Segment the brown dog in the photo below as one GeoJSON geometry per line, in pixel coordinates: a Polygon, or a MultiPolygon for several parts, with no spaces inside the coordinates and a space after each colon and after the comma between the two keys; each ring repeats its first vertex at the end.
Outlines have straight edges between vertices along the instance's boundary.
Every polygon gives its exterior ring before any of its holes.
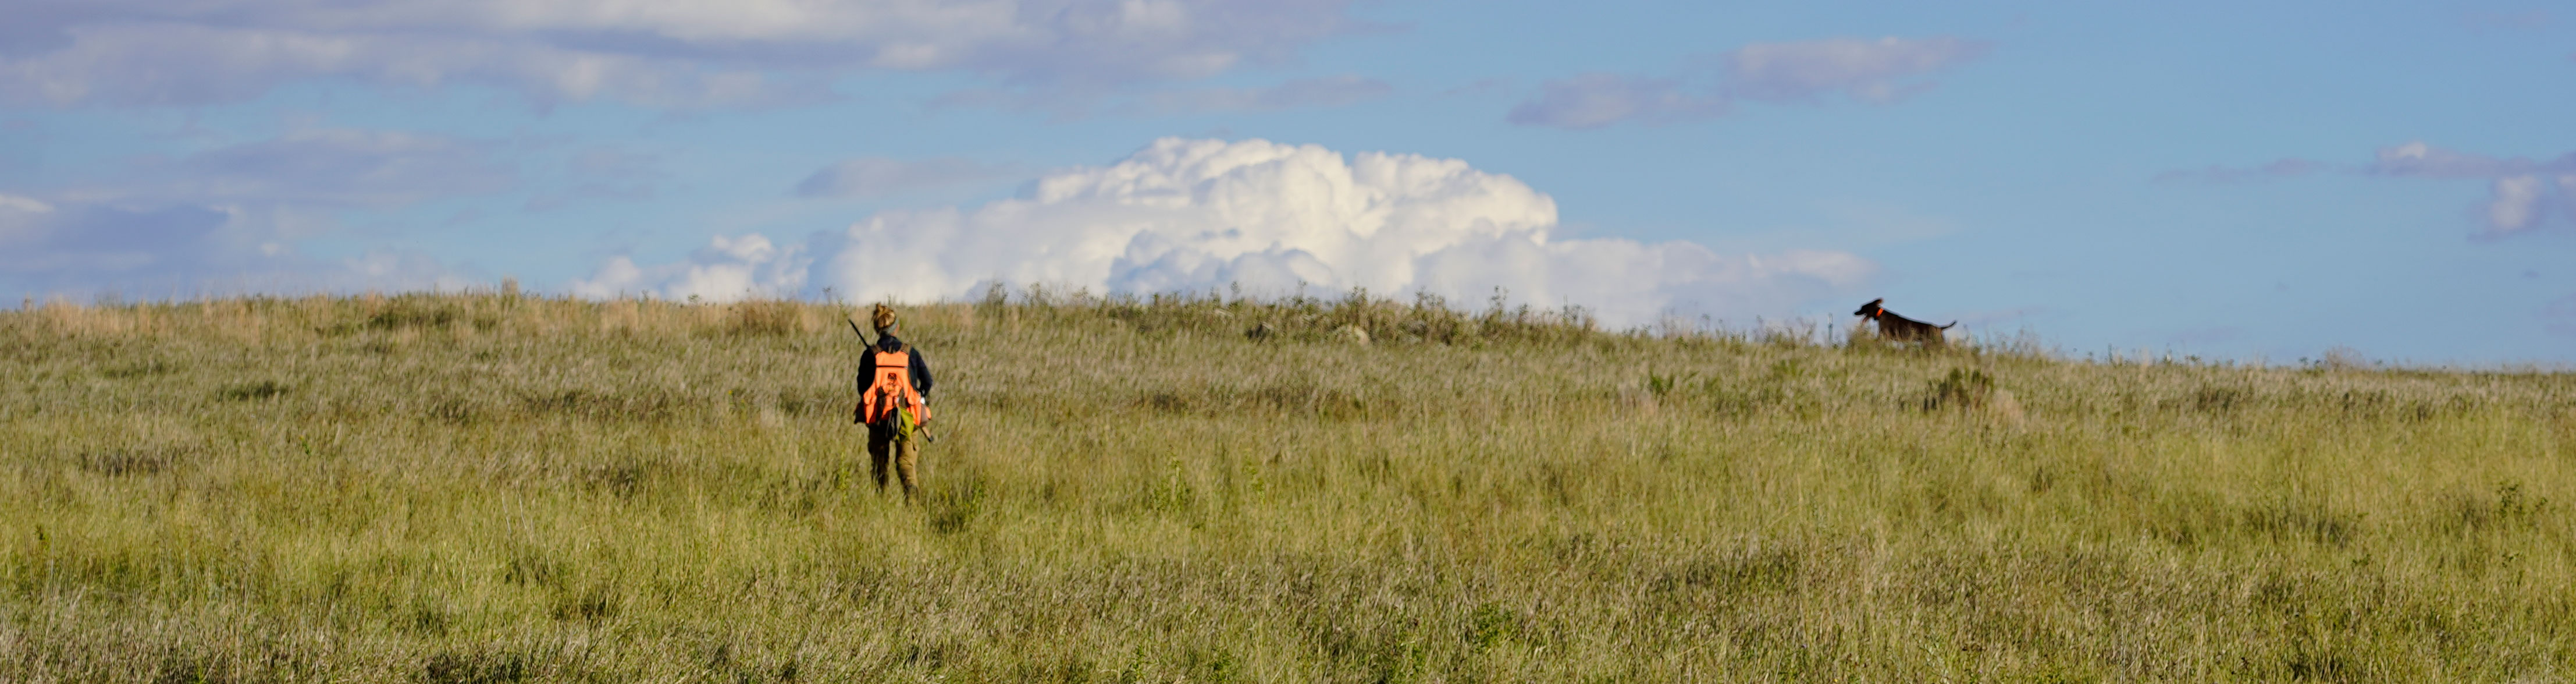
{"type": "Polygon", "coordinates": [[[1884,298],[1871,300],[1853,314],[1876,321],[1881,337],[1895,341],[1920,341],[1929,344],[1941,344],[1946,341],[1942,331],[1956,325],[1956,320],[1947,325],[1938,326],[1906,318],[1886,310],[1882,305],[1884,298]]]}

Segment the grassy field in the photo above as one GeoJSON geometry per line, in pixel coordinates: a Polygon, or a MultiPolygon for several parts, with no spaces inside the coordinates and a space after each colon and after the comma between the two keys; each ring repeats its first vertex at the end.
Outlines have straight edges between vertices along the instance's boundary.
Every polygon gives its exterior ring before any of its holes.
{"type": "Polygon", "coordinates": [[[848,414],[858,348],[835,306],[585,301],[489,294],[33,307],[0,318],[0,681],[442,682],[587,681],[2570,681],[2576,662],[2576,374],[2078,361],[2000,342],[1932,351],[1804,336],[1600,333],[1561,312],[1454,311],[1438,302],[1148,300],[1019,295],[911,310],[906,337],[927,351],[940,382],[920,506],[877,492],[848,414]]]}

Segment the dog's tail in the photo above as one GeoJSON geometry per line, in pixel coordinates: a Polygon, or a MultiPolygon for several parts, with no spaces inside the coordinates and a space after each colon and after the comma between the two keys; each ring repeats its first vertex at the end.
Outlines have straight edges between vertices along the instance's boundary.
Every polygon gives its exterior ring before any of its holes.
{"type": "Polygon", "coordinates": [[[1948,329],[1957,325],[1957,321],[1954,320],[1952,323],[1946,325],[1938,326],[1938,328],[1944,330],[1948,329]]]}

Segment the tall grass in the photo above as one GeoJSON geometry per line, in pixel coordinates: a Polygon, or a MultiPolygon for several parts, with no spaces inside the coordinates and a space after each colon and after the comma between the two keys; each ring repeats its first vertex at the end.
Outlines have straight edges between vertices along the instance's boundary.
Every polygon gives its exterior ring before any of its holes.
{"type": "Polygon", "coordinates": [[[2575,672],[2576,378],[2569,374],[2065,361],[2017,340],[1929,349],[1791,334],[1601,332],[1578,311],[1459,310],[1440,300],[1105,298],[1035,291],[907,310],[906,337],[928,353],[940,382],[920,506],[876,492],[848,415],[857,347],[835,307],[795,303],[584,302],[496,293],[37,307],[0,318],[0,681],[1774,681],[2087,680],[2566,681],[2575,672]]]}

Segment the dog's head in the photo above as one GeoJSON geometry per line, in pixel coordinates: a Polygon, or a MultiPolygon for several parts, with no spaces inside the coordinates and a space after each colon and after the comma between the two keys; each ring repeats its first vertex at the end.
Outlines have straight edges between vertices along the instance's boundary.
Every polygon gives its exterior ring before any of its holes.
{"type": "Polygon", "coordinates": [[[1861,306],[1853,315],[1876,319],[1884,313],[1883,298],[1873,300],[1861,306]]]}

